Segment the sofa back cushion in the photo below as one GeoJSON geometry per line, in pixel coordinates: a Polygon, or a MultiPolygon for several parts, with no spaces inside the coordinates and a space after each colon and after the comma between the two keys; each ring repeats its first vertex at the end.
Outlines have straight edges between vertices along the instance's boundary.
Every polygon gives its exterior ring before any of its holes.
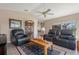
{"type": "Polygon", "coordinates": [[[61,30],[61,35],[73,35],[72,31],[68,30],[61,30]]]}
{"type": "Polygon", "coordinates": [[[49,34],[55,34],[57,32],[54,30],[50,29],[48,33],[49,34]]]}
{"type": "Polygon", "coordinates": [[[23,31],[17,31],[15,34],[15,36],[18,35],[24,35],[23,31]]]}
{"type": "Polygon", "coordinates": [[[61,30],[61,25],[52,25],[52,29],[57,29],[61,30]]]}
{"type": "Polygon", "coordinates": [[[60,38],[70,40],[75,40],[74,36],[72,35],[60,35],[60,38]]]}
{"type": "Polygon", "coordinates": [[[12,35],[15,36],[19,34],[24,34],[24,31],[21,29],[13,29],[11,32],[12,35]]]}

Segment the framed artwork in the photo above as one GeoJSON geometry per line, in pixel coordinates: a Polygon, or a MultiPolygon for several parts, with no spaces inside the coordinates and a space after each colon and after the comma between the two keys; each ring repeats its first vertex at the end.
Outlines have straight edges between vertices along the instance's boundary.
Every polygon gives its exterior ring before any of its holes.
{"type": "Polygon", "coordinates": [[[9,19],[9,28],[13,29],[17,28],[21,28],[22,24],[22,21],[20,20],[13,19],[9,19]]]}

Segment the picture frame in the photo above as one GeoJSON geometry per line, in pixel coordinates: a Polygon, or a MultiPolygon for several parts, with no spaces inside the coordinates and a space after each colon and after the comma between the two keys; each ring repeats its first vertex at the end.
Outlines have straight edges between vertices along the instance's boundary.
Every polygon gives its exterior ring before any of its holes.
{"type": "Polygon", "coordinates": [[[20,20],[13,19],[9,19],[9,28],[11,29],[15,29],[23,27],[22,26],[22,21],[20,20]]]}

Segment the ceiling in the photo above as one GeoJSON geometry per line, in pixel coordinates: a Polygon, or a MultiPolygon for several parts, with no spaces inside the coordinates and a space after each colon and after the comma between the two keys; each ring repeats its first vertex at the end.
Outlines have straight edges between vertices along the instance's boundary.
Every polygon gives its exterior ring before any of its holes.
{"type": "Polygon", "coordinates": [[[58,17],[64,16],[72,14],[77,13],[79,12],[79,3],[1,3],[0,5],[0,9],[3,9],[15,11],[25,12],[26,13],[24,10],[30,10],[27,12],[31,12],[37,19],[38,17],[38,20],[45,20],[58,17]],[[48,9],[51,9],[50,13],[54,13],[54,15],[47,15],[47,16],[46,18],[42,17],[44,16],[42,15],[39,13],[36,12],[38,11],[43,11],[48,9]]]}

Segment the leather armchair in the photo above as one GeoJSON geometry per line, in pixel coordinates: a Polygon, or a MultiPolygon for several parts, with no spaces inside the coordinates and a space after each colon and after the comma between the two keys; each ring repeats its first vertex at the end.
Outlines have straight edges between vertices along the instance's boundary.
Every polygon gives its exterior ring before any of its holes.
{"type": "Polygon", "coordinates": [[[12,30],[11,31],[11,42],[16,45],[21,45],[29,41],[30,39],[31,38],[27,35],[29,34],[24,34],[24,31],[21,29],[14,29],[12,30]]]}
{"type": "Polygon", "coordinates": [[[61,25],[53,25],[51,30],[50,28],[48,34],[46,34],[44,35],[44,39],[49,40],[47,41],[52,41],[58,39],[61,31],[61,25]]]}
{"type": "Polygon", "coordinates": [[[44,36],[44,40],[45,39],[48,41],[52,41],[52,39],[56,39],[56,30],[52,29],[50,29],[48,33],[49,34],[45,34],[44,36]]]}

